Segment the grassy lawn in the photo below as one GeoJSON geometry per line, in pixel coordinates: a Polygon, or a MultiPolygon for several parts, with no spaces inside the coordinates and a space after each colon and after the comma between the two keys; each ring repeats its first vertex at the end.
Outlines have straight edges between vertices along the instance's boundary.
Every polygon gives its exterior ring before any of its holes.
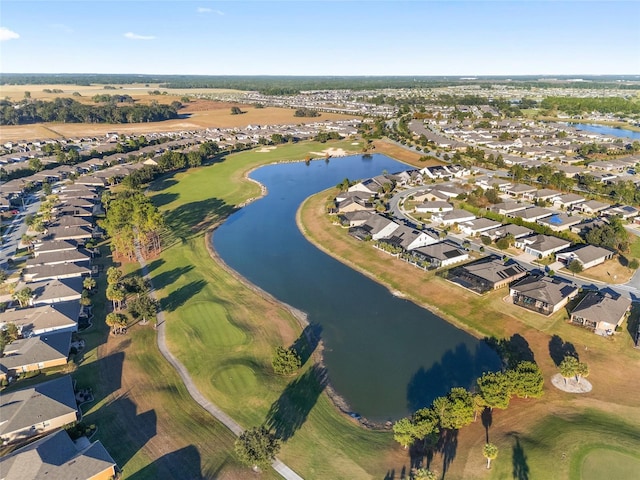
{"type": "Polygon", "coordinates": [[[583,480],[593,480],[605,478],[615,478],[621,480],[632,480],[636,478],[640,469],[640,458],[627,454],[619,452],[604,445],[602,447],[591,451],[586,455],[582,463],[580,474],[579,478],[583,480]]]}
{"type": "Polygon", "coordinates": [[[388,471],[409,468],[409,457],[394,441],[390,433],[365,430],[337,411],[323,391],[316,357],[312,357],[297,376],[290,378],[275,377],[270,366],[272,352],[277,345],[290,345],[301,336],[301,327],[292,315],[273,300],[259,295],[212,259],[207,247],[206,231],[247,199],[258,196],[261,190],[255,183],[242,180],[247,171],[264,163],[303,159],[311,152],[332,148],[354,149],[350,141],[295,144],[262,153],[250,151],[228,156],[222,162],[162,179],[152,186],[150,196],[164,213],[168,225],[167,248],[149,264],[152,280],[158,291],[167,320],[167,340],[170,348],[187,367],[201,392],[246,428],[266,422],[288,439],[279,457],[305,478],[382,478],[388,471]]]}
{"type": "MultiPolygon", "coordinates": [[[[509,292],[505,289],[478,296],[429,273],[424,273],[398,259],[389,261],[389,256],[347,235],[345,229],[332,225],[322,210],[327,198],[335,194],[333,190],[319,193],[306,201],[298,212],[298,221],[304,234],[315,244],[343,262],[359,270],[394,290],[399,289],[415,302],[425,306],[449,321],[477,336],[493,335],[507,337],[517,334],[524,338],[547,379],[545,396],[538,400],[514,400],[506,411],[494,411],[489,433],[491,440],[499,446],[501,452],[489,472],[482,470],[482,446],[485,441],[485,432],[480,425],[473,425],[460,431],[454,460],[448,467],[447,478],[525,478],[580,478],[580,470],[573,467],[573,462],[581,462],[585,450],[604,443],[626,452],[640,452],[640,409],[635,399],[640,398],[640,385],[631,378],[640,366],[640,352],[632,348],[632,341],[624,324],[622,332],[611,338],[603,338],[567,323],[568,315],[564,309],[549,317],[536,314],[504,301],[509,292]],[[552,387],[549,380],[558,371],[552,357],[557,342],[574,347],[581,361],[589,364],[594,391],[585,395],[567,395],[552,387]]],[[[435,469],[442,473],[441,457],[435,456],[435,469]]]]}
{"type": "Polygon", "coordinates": [[[631,238],[633,241],[630,246],[630,257],[640,259],[640,236],[638,236],[632,235],[631,238]]]}

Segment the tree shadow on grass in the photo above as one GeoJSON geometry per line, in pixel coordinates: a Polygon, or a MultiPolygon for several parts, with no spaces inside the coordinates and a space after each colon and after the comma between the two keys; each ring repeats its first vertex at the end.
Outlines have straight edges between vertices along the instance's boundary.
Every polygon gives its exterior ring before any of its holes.
{"type": "Polygon", "coordinates": [[[236,210],[233,206],[228,205],[222,200],[213,197],[200,201],[181,205],[169,211],[165,214],[165,218],[167,227],[168,237],[172,237],[174,241],[186,242],[191,237],[204,231],[221,218],[225,218],[236,210]]]}
{"type": "Polygon", "coordinates": [[[527,462],[527,458],[521,445],[518,437],[516,437],[516,442],[512,449],[512,464],[513,468],[512,472],[514,480],[529,480],[530,470],[527,462]]]}
{"type": "Polygon", "coordinates": [[[551,358],[554,362],[556,366],[559,366],[560,364],[566,356],[572,356],[579,360],[579,356],[573,344],[569,342],[564,342],[560,336],[556,334],[557,335],[553,335],[549,342],[549,353],[551,358]]]}
{"type": "MultiPolygon", "coordinates": [[[[166,454],[157,459],[140,470],[126,477],[132,480],[141,480],[165,478],[186,478],[196,480],[204,480],[201,469],[201,458],[200,453],[195,446],[190,445],[180,449],[166,454]]],[[[208,477],[212,479],[217,477],[208,477]]]]}
{"type": "Polygon", "coordinates": [[[167,189],[177,184],[178,182],[174,177],[175,173],[171,175],[167,176],[152,182],[147,189],[152,192],[159,192],[163,190],[167,189]]]}
{"type": "Polygon", "coordinates": [[[179,198],[179,194],[175,193],[170,193],[165,192],[159,193],[151,196],[152,203],[157,207],[161,207],[166,205],[174,201],[179,198]]]}
{"type": "Polygon", "coordinates": [[[455,458],[457,453],[458,439],[458,430],[452,430],[446,429],[441,432],[437,447],[436,445],[437,451],[441,453],[443,459],[442,472],[442,479],[445,478],[447,470],[455,458]]]}
{"type": "Polygon", "coordinates": [[[303,424],[327,384],[327,373],[325,368],[317,364],[289,383],[277,401],[272,404],[265,421],[265,426],[274,431],[275,435],[283,441],[288,441],[303,424]]]}
{"type": "Polygon", "coordinates": [[[485,337],[484,341],[499,355],[505,368],[515,368],[517,364],[523,361],[529,361],[534,362],[534,354],[529,345],[527,340],[521,335],[516,333],[509,338],[500,339],[494,336],[490,337],[485,337]]]}
{"type": "Polygon", "coordinates": [[[193,270],[194,266],[192,265],[186,265],[169,270],[152,277],[152,282],[155,288],[162,289],[172,284],[176,281],[182,276],[192,270],[193,270]]]}
{"type": "Polygon", "coordinates": [[[486,440],[485,443],[490,443],[489,438],[489,430],[492,424],[492,410],[489,408],[485,408],[481,414],[481,418],[482,424],[485,429],[485,436],[486,440]]]}
{"type": "Polygon", "coordinates": [[[414,411],[429,406],[433,401],[437,397],[446,395],[453,387],[463,387],[468,389],[474,386],[477,378],[487,371],[498,371],[502,365],[500,359],[490,347],[484,342],[478,342],[474,352],[470,352],[466,344],[461,343],[453,350],[448,350],[443,356],[440,361],[435,363],[428,369],[421,367],[412,377],[407,387],[407,404],[410,411],[414,411]]]}
{"type": "Polygon", "coordinates": [[[292,348],[297,352],[301,359],[302,364],[303,366],[311,356],[317,347],[321,339],[322,327],[318,324],[309,324],[304,329],[300,335],[293,344],[291,348],[292,348]]]}
{"type": "Polygon", "coordinates": [[[204,289],[207,284],[207,282],[203,280],[196,280],[198,281],[193,281],[173,291],[166,297],[160,300],[161,310],[168,312],[174,311],[186,303],[194,296],[204,289]]]}
{"type": "Polygon", "coordinates": [[[634,342],[634,346],[640,346],[640,305],[633,303],[627,322],[627,331],[631,337],[634,342]]]}

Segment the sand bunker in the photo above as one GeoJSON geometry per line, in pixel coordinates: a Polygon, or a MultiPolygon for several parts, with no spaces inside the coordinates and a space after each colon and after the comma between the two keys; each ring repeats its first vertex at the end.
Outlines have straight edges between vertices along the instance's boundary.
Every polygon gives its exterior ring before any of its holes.
{"type": "Polygon", "coordinates": [[[323,156],[327,155],[332,156],[338,157],[339,156],[345,156],[348,154],[347,153],[344,149],[340,148],[329,148],[327,149],[326,149],[321,152],[310,152],[312,155],[323,156]]]}
{"type": "Polygon", "coordinates": [[[557,373],[559,374],[554,375],[551,380],[553,385],[557,388],[563,391],[571,393],[586,393],[592,391],[592,384],[587,380],[582,377],[578,383],[574,378],[570,378],[565,381],[561,374],[557,373]]]}
{"type": "Polygon", "coordinates": [[[267,153],[278,148],[275,146],[266,146],[256,150],[256,152],[261,153],[267,153]]]}

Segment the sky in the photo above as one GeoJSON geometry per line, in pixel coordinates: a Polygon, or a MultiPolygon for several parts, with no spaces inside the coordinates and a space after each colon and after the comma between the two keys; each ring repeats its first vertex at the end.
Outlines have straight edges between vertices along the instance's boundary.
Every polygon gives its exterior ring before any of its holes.
{"type": "Polygon", "coordinates": [[[234,75],[558,75],[640,74],[640,1],[490,1],[340,1],[233,1],[125,0],[121,1],[77,0],[57,1],[3,0],[0,9],[0,73],[109,73],[234,75]]]}

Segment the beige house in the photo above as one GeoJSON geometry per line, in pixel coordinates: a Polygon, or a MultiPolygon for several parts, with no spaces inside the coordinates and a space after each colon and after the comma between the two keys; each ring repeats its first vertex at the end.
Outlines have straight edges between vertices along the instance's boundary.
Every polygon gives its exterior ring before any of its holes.
{"type": "Polygon", "coordinates": [[[77,405],[71,377],[67,375],[56,379],[41,383],[31,387],[3,394],[0,400],[0,410],[2,414],[2,423],[0,423],[0,437],[3,443],[19,442],[34,436],[63,427],[78,420],[80,415],[77,405]]]}
{"type": "Polygon", "coordinates": [[[621,325],[631,307],[631,302],[628,298],[621,296],[615,298],[606,293],[593,291],[587,294],[574,309],[571,313],[570,321],[574,324],[582,326],[591,329],[600,334],[612,334],[617,327],[621,325]]]}

